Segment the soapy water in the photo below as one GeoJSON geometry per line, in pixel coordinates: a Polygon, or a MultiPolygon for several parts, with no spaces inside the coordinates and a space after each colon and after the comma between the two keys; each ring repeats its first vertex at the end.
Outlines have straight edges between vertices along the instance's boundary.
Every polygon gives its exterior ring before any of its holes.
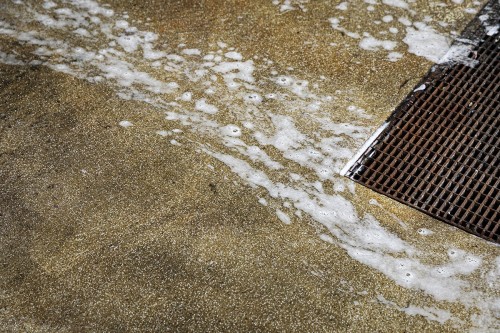
{"type": "Polygon", "coordinates": [[[307,12],[308,8],[307,10],[306,4],[309,3],[309,0],[272,0],[272,4],[278,6],[281,13],[283,13],[295,10],[300,10],[303,12],[307,12]]]}
{"type": "MultiPolygon", "coordinates": [[[[366,51],[387,52],[386,60],[393,62],[399,61],[403,56],[403,52],[410,53],[436,63],[444,57],[457,33],[446,28],[450,25],[442,20],[438,20],[429,15],[422,15],[414,9],[416,1],[390,0],[383,0],[382,2],[374,1],[354,2],[349,7],[346,3],[342,3],[336,7],[336,16],[328,18],[332,28],[358,42],[358,47],[366,51]],[[357,21],[348,20],[353,16],[357,17],[364,9],[371,11],[375,10],[374,5],[379,7],[379,17],[371,20],[363,20],[369,26],[379,26],[386,29],[378,32],[379,36],[372,36],[359,25],[357,21]]],[[[453,61],[460,62],[465,59],[469,52],[469,48],[457,48],[453,54],[454,57],[446,59],[448,62],[453,61]]],[[[471,4],[475,7],[464,8],[463,12],[469,15],[476,14],[482,3],[474,0],[471,4]]],[[[433,6],[447,7],[450,5],[443,2],[434,2],[433,6]]],[[[489,29],[498,29],[498,25],[493,25],[489,29]]],[[[462,5],[463,1],[455,4],[462,5]]]]}
{"type": "MultiPolygon", "coordinates": [[[[412,236],[408,236],[405,223],[394,217],[404,231],[397,234],[383,227],[370,210],[363,211],[353,205],[351,198],[356,195],[353,183],[338,174],[374,129],[362,124],[371,114],[359,107],[348,104],[345,119],[341,122],[334,118],[331,106],[338,102],[337,97],[323,93],[321,87],[322,77],[314,82],[286,73],[280,73],[272,66],[273,60],[245,55],[223,42],[196,48],[183,44],[168,47],[157,33],[140,29],[131,24],[128,15],[115,13],[110,7],[91,0],[63,0],[59,1],[43,1],[40,6],[17,0],[5,7],[4,19],[0,21],[0,38],[13,39],[32,49],[30,56],[0,50],[0,62],[11,65],[44,65],[91,82],[105,83],[114,89],[120,98],[148,103],[154,110],[165,113],[166,120],[182,126],[183,130],[164,131],[159,123],[157,133],[173,145],[192,144],[197,151],[211,155],[247,184],[268,194],[255,199],[274,210],[279,220],[286,224],[294,223],[302,218],[311,219],[322,226],[321,239],[344,249],[354,259],[379,271],[402,287],[419,290],[432,296],[438,301],[458,302],[468,307],[479,309],[474,322],[481,327],[491,327],[499,310],[499,298],[475,288],[467,277],[473,275],[487,276],[494,287],[494,273],[499,270],[500,261],[487,262],[480,256],[457,249],[450,250],[441,264],[426,264],[429,255],[412,236]],[[187,139],[186,130],[204,139],[187,139]]],[[[442,323],[455,320],[453,314],[434,308],[423,309],[413,306],[408,311],[442,323]]],[[[393,50],[393,43],[381,43],[361,33],[358,38],[374,49],[393,50]]],[[[137,125],[123,118],[119,123],[123,130],[133,130],[137,125]]],[[[432,237],[432,230],[420,229],[418,236],[432,237]]],[[[385,1],[392,5],[402,9],[400,1],[385,1]]],[[[349,10],[349,6],[342,5],[341,11],[349,10]]]]}
{"type": "Polygon", "coordinates": [[[381,295],[377,295],[377,301],[388,306],[396,309],[409,315],[419,315],[425,317],[429,320],[437,321],[442,324],[449,320],[450,320],[451,316],[450,312],[445,310],[439,309],[432,307],[416,307],[412,305],[405,307],[400,307],[395,303],[386,299],[381,295]]]}

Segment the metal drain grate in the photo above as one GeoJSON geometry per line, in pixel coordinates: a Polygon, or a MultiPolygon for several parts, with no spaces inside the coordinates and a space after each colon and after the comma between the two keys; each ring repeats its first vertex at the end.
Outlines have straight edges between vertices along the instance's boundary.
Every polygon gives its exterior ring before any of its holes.
{"type": "Polygon", "coordinates": [[[376,191],[420,210],[440,220],[497,243],[500,237],[500,98],[500,76],[499,33],[490,36],[494,30],[483,28],[485,13],[498,25],[499,11],[498,1],[493,0],[468,27],[462,37],[479,41],[470,51],[466,60],[469,64],[475,62],[474,66],[459,64],[435,65],[417,87],[423,87],[412,92],[394,112],[365,151],[346,168],[345,176],[376,191]]]}

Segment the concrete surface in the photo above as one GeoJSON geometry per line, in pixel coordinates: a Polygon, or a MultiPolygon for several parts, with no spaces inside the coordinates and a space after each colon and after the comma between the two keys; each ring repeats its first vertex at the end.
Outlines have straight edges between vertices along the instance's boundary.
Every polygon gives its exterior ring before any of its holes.
{"type": "Polygon", "coordinates": [[[407,3],[408,9],[381,3],[353,2],[346,9],[331,1],[111,1],[107,7],[91,1],[62,2],[2,0],[0,8],[0,136],[0,331],[9,332],[221,332],[354,332],[442,332],[499,330],[499,248],[338,177],[338,171],[427,71],[432,62],[411,52],[403,40],[411,32],[397,17],[409,17],[414,22],[426,20],[438,35],[448,39],[474,16],[463,9],[479,9],[483,3],[427,2],[407,3]],[[155,33],[155,39],[131,30],[123,36],[140,36],[139,48],[127,52],[118,48],[112,26],[120,25],[124,19],[140,31],[155,33]],[[395,46],[370,50],[359,47],[364,33],[395,41],[395,46]],[[200,59],[211,53],[236,61],[232,73],[200,59]],[[107,52],[106,58],[81,59],[71,53],[76,47],[107,52]],[[83,28],[103,34],[84,38],[74,29],[83,28]],[[101,18],[94,30],[77,19],[101,18]],[[164,53],[151,57],[142,52],[150,45],[164,53]],[[397,27],[399,32],[377,35],[389,26],[397,27]],[[398,61],[388,61],[390,51],[402,54],[398,61]],[[341,30],[329,19],[343,16],[341,30]],[[321,165],[335,171],[323,177],[321,165]],[[278,83],[280,78],[295,81],[290,85],[278,83]],[[200,107],[199,100],[218,110],[200,107]],[[185,91],[192,91],[192,99],[182,97],[185,91]],[[55,12],[59,8],[69,8],[74,12],[55,12]],[[380,18],[393,15],[390,24],[380,18]]]}

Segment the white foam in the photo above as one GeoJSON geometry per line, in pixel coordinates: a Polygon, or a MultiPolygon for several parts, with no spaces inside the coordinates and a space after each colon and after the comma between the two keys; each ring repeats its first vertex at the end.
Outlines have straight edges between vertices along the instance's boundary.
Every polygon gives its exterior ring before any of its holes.
{"type": "Polygon", "coordinates": [[[122,120],[124,121],[120,121],[119,124],[121,126],[125,128],[127,128],[133,126],[133,125],[130,121],[126,120],[122,120]]]}
{"type": "Polygon", "coordinates": [[[183,57],[176,54],[170,54],[166,55],[166,58],[175,62],[183,62],[186,60],[183,57]]]}
{"type": "Polygon", "coordinates": [[[44,9],[51,9],[58,6],[57,5],[57,4],[52,1],[44,1],[43,6],[44,9]]]}
{"type": "Polygon", "coordinates": [[[252,93],[245,95],[244,100],[249,103],[255,104],[259,104],[261,103],[263,99],[261,95],[257,93],[252,93]]]}
{"type": "Polygon", "coordinates": [[[301,142],[305,140],[305,136],[301,132],[297,130],[291,117],[280,115],[276,115],[270,114],[270,118],[276,128],[276,131],[274,135],[270,137],[261,132],[255,132],[254,136],[257,141],[262,145],[271,145],[279,150],[284,151],[288,151],[292,148],[298,148],[301,146],[301,142]]]}
{"type": "Polygon", "coordinates": [[[291,77],[287,76],[281,76],[277,78],[276,79],[276,83],[281,86],[290,86],[292,85],[294,81],[291,77]]]}
{"type": "Polygon", "coordinates": [[[359,39],[360,37],[361,36],[357,33],[350,31],[349,31],[340,25],[340,19],[335,17],[329,18],[329,20],[330,23],[332,28],[343,33],[348,36],[355,39],[359,39]]]}
{"type": "Polygon", "coordinates": [[[479,11],[475,8],[468,8],[464,9],[464,12],[470,14],[477,14],[478,12],[479,11]]]}
{"type": "Polygon", "coordinates": [[[242,135],[241,130],[238,126],[230,124],[221,128],[221,131],[224,136],[238,137],[242,135]]]}
{"type": "MultiPolygon", "coordinates": [[[[273,68],[273,59],[251,56],[249,61],[242,55],[231,58],[224,55],[237,50],[227,45],[204,45],[200,40],[195,50],[184,44],[175,52],[163,44],[168,38],[134,28],[118,20],[129,21],[93,1],[65,2],[66,9],[56,13],[51,9],[37,8],[45,21],[31,24],[30,31],[24,31],[24,25],[14,22],[12,27],[0,23],[0,32],[38,49],[33,55],[52,68],[94,82],[102,82],[115,90],[120,97],[147,103],[153,108],[164,111],[167,120],[181,124],[201,138],[194,141],[202,151],[226,164],[228,169],[271,201],[270,207],[286,207],[282,213],[289,217],[293,214],[312,220],[322,225],[321,239],[341,247],[353,258],[384,274],[400,286],[420,290],[439,299],[458,301],[467,306],[479,307],[480,325],[490,325],[494,299],[470,285],[468,275],[484,272],[493,286],[495,270],[488,271],[490,263],[471,253],[450,256],[443,260],[439,254],[424,255],[420,244],[409,237],[411,244],[398,236],[399,231],[392,233],[367,212],[384,209],[378,206],[356,209],[349,198],[356,195],[354,183],[336,174],[354,154],[353,149],[360,146],[369,135],[368,127],[353,124],[372,113],[354,106],[361,98],[354,93],[349,94],[352,106],[343,123],[333,122],[334,109],[348,106],[338,103],[337,99],[322,92],[321,82],[309,76],[305,79],[298,74],[290,75],[288,70],[278,71],[282,63],[273,68]],[[133,40],[118,44],[118,38],[133,35],[133,40]],[[84,29],[89,33],[75,34],[77,29],[84,29]],[[439,264],[424,264],[429,258],[439,264]],[[253,74],[257,69],[260,80],[255,80],[253,74]],[[209,97],[200,95],[210,91],[213,95],[209,97]],[[52,39],[55,34],[62,40],[52,39]]],[[[362,31],[352,32],[341,26],[341,18],[333,18],[329,20],[333,29],[344,32],[349,38],[361,38],[362,31]]],[[[171,144],[178,145],[176,131],[157,131],[158,135],[169,137],[171,144]]],[[[402,235],[407,235],[403,222],[386,211],[386,215],[393,218],[402,235]]],[[[387,14],[400,15],[401,9],[386,8],[387,14]]],[[[388,49],[383,44],[376,47],[381,50],[388,49]]],[[[291,1],[288,6],[301,8],[291,1]]],[[[281,0],[278,5],[288,5],[281,0]]],[[[19,62],[26,59],[19,55],[19,62]]]]}
{"type": "Polygon", "coordinates": [[[408,3],[402,0],[382,0],[382,3],[386,5],[398,8],[407,9],[409,8],[408,3]]]}
{"type": "Polygon", "coordinates": [[[492,16],[496,18],[496,14],[490,15],[493,9],[492,7],[488,5],[484,8],[485,13],[480,16],[479,17],[480,21],[484,28],[487,35],[489,36],[493,36],[497,34],[499,32],[500,26],[497,21],[491,19],[492,16]]]}
{"type": "Polygon", "coordinates": [[[232,90],[234,90],[241,86],[241,81],[249,83],[253,83],[254,81],[253,72],[255,68],[253,60],[248,60],[246,61],[221,62],[217,65],[211,68],[215,72],[222,74],[227,87],[232,90]]]}
{"type": "Polygon", "coordinates": [[[445,36],[439,33],[432,28],[421,22],[414,23],[416,28],[410,27],[406,27],[406,35],[403,40],[408,46],[408,52],[425,58],[432,62],[437,63],[446,53],[450,47],[450,40],[445,36]]]}
{"type": "Polygon", "coordinates": [[[348,9],[348,2],[342,2],[334,8],[341,10],[343,10],[344,11],[348,9]]]}
{"type": "Polygon", "coordinates": [[[492,36],[496,35],[499,31],[500,27],[500,25],[497,25],[493,26],[487,26],[486,28],[486,32],[488,36],[492,36]]]}
{"type": "Polygon", "coordinates": [[[290,223],[291,225],[291,220],[289,216],[285,213],[279,209],[277,209],[276,212],[277,217],[285,224],[289,225],[290,223]]]}
{"type": "Polygon", "coordinates": [[[422,316],[428,320],[433,321],[440,322],[438,323],[443,324],[451,319],[452,317],[450,312],[445,310],[432,307],[420,307],[410,304],[403,307],[398,306],[395,302],[390,301],[386,299],[381,295],[378,295],[377,298],[378,302],[392,307],[409,315],[415,316],[416,315],[422,316]]]}
{"type": "Polygon", "coordinates": [[[186,49],[182,50],[182,54],[183,53],[187,55],[201,55],[201,51],[198,49],[194,49],[195,48],[191,49],[186,49]]]}
{"type": "Polygon", "coordinates": [[[470,58],[469,55],[472,51],[475,45],[471,44],[466,44],[457,42],[452,45],[446,53],[439,61],[442,65],[443,63],[454,64],[459,63],[470,67],[474,67],[478,64],[478,60],[470,58]]]}
{"type": "Polygon", "coordinates": [[[403,58],[403,54],[398,52],[390,52],[388,55],[388,60],[392,62],[395,62],[403,58]]]}
{"type": "Polygon", "coordinates": [[[91,37],[91,34],[88,32],[89,31],[83,28],[77,28],[79,29],[75,29],[73,32],[78,35],[85,37],[91,37]]]}
{"type": "Polygon", "coordinates": [[[186,102],[188,102],[192,100],[192,93],[190,92],[185,92],[181,95],[180,99],[186,102]]]}
{"type": "Polygon", "coordinates": [[[244,58],[243,57],[240,53],[232,51],[233,52],[229,52],[225,53],[225,57],[231,59],[235,60],[240,61],[244,58]]]}
{"type": "Polygon", "coordinates": [[[280,12],[283,13],[299,9],[304,12],[307,12],[307,8],[306,8],[305,4],[309,2],[309,0],[274,0],[271,2],[275,5],[279,6],[280,12]]]}
{"type": "Polygon", "coordinates": [[[412,23],[408,18],[404,17],[400,17],[399,19],[398,17],[398,22],[399,22],[404,25],[407,26],[411,26],[412,24],[412,23]]]}
{"type": "Polygon", "coordinates": [[[22,65],[26,64],[22,61],[16,58],[16,56],[12,54],[8,54],[4,52],[0,51],[0,63],[6,64],[9,65],[22,65]]]}
{"type": "Polygon", "coordinates": [[[340,175],[345,176],[349,170],[354,164],[361,156],[366,150],[377,138],[382,131],[387,127],[389,123],[385,122],[384,124],[377,129],[363,145],[353,157],[345,164],[344,168],[340,171],[340,175]]]}
{"type": "Polygon", "coordinates": [[[426,89],[426,84],[423,84],[418,87],[419,88],[414,89],[414,92],[423,91],[426,89]]]}
{"type": "Polygon", "coordinates": [[[393,21],[393,16],[391,15],[385,15],[382,19],[383,22],[388,23],[393,21]]]}
{"type": "Polygon", "coordinates": [[[171,135],[171,132],[163,130],[159,130],[161,131],[157,131],[156,133],[161,136],[163,137],[167,137],[167,136],[171,135]]]}
{"type": "Polygon", "coordinates": [[[420,228],[418,231],[419,234],[423,236],[428,236],[433,234],[434,232],[428,229],[424,228],[420,228]]]}
{"type": "Polygon", "coordinates": [[[393,50],[397,45],[397,43],[393,41],[387,40],[380,40],[375,38],[371,36],[367,36],[369,37],[364,37],[360,42],[359,44],[360,48],[361,48],[365,50],[374,51],[381,49],[389,50],[393,50]]]}
{"type": "Polygon", "coordinates": [[[119,20],[115,22],[115,27],[118,29],[125,29],[129,27],[129,23],[125,20],[119,20]]]}
{"type": "Polygon", "coordinates": [[[218,108],[215,106],[206,102],[206,99],[203,98],[196,101],[195,108],[196,110],[204,112],[210,114],[214,114],[218,112],[218,108]]]}

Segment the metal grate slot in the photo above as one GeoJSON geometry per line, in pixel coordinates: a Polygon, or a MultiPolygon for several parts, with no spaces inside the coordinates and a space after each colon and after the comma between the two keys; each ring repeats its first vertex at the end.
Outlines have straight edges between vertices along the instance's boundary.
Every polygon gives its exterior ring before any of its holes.
{"type": "Polygon", "coordinates": [[[433,217],[496,243],[500,242],[500,80],[499,33],[488,35],[479,18],[487,12],[493,23],[499,24],[499,3],[492,0],[469,26],[461,37],[479,41],[468,55],[470,61],[477,61],[474,67],[463,63],[435,65],[417,86],[426,85],[425,89],[412,92],[398,107],[388,119],[388,125],[359,157],[345,173],[347,177],[376,191],[420,210],[433,217]]]}

